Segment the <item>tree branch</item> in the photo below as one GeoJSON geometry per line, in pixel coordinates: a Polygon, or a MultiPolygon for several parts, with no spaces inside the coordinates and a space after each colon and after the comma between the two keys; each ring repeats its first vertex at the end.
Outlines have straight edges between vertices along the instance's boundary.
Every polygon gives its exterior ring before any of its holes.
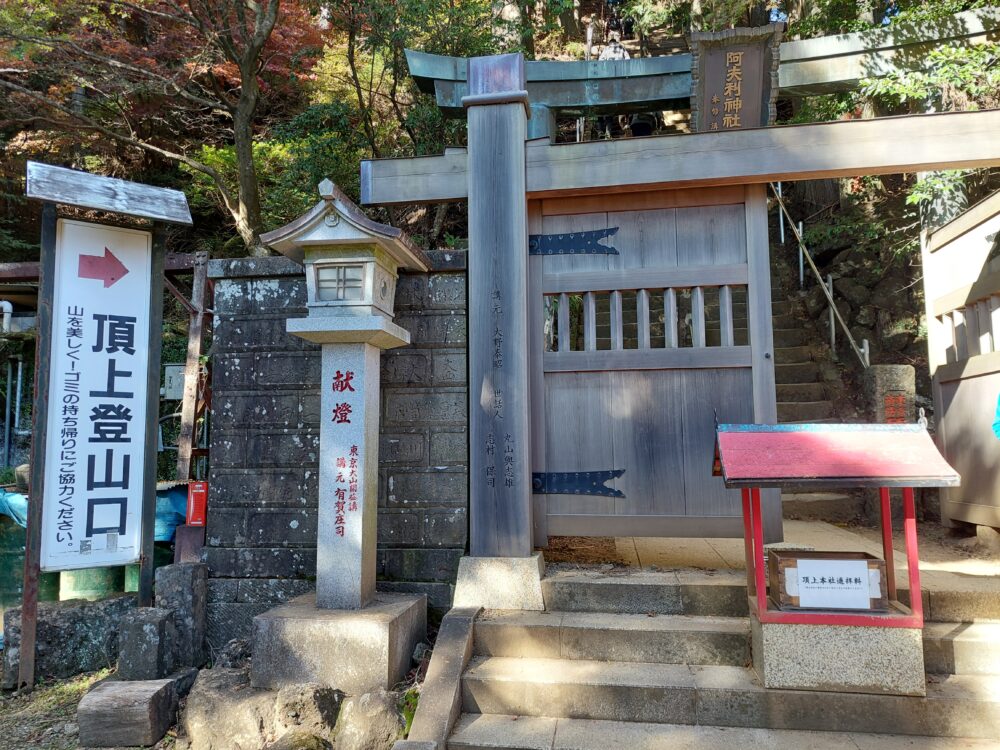
{"type": "MultiPolygon", "coordinates": [[[[228,210],[235,215],[239,210],[238,202],[234,198],[221,175],[215,169],[184,154],[171,151],[155,145],[135,136],[122,134],[95,121],[87,116],[76,112],[64,105],[29,89],[4,79],[0,78],[0,87],[22,95],[52,110],[62,113],[85,129],[100,133],[118,142],[148,151],[181,163],[209,177],[219,191],[228,210]]],[[[65,123],[61,126],[65,129],[65,123]]]]}

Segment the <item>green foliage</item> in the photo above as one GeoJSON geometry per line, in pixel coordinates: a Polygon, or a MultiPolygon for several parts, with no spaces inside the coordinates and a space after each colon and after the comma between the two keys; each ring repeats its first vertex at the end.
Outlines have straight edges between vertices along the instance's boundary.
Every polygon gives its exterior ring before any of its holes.
{"type": "MultiPolygon", "coordinates": [[[[666,3],[659,0],[627,0],[623,5],[622,15],[634,21],[636,30],[643,34],[649,34],[652,30],[668,26],[673,26],[677,19],[678,12],[683,6],[679,3],[666,3]]],[[[686,28],[690,21],[690,7],[687,5],[687,16],[686,21],[681,28],[686,28]]]]}
{"type": "Polygon", "coordinates": [[[870,15],[868,20],[858,17],[864,4],[855,0],[818,0],[809,4],[802,17],[794,19],[789,29],[789,34],[798,38],[810,38],[824,35],[846,33],[871,28],[870,15]]]}
{"type": "Polygon", "coordinates": [[[962,196],[964,192],[964,181],[970,170],[946,170],[937,172],[926,173],[914,183],[907,196],[906,201],[907,205],[917,205],[926,206],[937,201],[946,201],[962,196]]]}
{"type": "Polygon", "coordinates": [[[883,77],[865,79],[862,83],[862,93],[894,104],[913,103],[926,103],[938,108],[957,109],[977,109],[996,101],[1000,87],[1000,43],[988,43],[972,46],[948,45],[934,48],[927,52],[921,70],[895,70],[883,77]]]}
{"type": "Polygon", "coordinates": [[[419,703],[419,690],[417,686],[414,686],[405,691],[400,700],[400,711],[404,719],[405,725],[403,737],[408,736],[411,729],[413,720],[419,703]]]}
{"type": "Polygon", "coordinates": [[[785,120],[780,124],[800,124],[816,122],[825,122],[839,120],[856,111],[861,103],[858,96],[855,92],[839,92],[831,94],[801,97],[798,110],[791,119],[785,120]]]}
{"type": "MultiPolygon", "coordinates": [[[[275,127],[268,137],[254,143],[254,159],[260,185],[264,227],[270,228],[281,226],[305,211],[318,200],[315,186],[327,177],[350,194],[358,195],[358,166],[365,149],[348,105],[339,103],[312,105],[302,113],[275,127]]],[[[202,145],[195,158],[221,173],[229,183],[235,185],[237,161],[234,147],[202,145]]],[[[212,182],[200,172],[188,169],[192,182],[187,194],[193,211],[200,211],[218,205],[219,195],[212,182]]]]}
{"type": "Polygon", "coordinates": [[[883,223],[852,207],[847,211],[836,214],[827,221],[811,222],[804,228],[803,239],[809,249],[822,249],[828,247],[862,246],[876,243],[885,236],[886,229],[883,223]]]}

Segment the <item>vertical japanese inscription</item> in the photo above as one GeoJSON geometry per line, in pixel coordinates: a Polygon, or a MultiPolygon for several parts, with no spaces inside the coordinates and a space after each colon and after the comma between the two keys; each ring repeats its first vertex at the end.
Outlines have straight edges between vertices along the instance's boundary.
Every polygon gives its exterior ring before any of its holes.
{"type": "Polygon", "coordinates": [[[757,28],[744,28],[719,32],[692,32],[691,39],[692,60],[692,125],[697,132],[714,132],[766,126],[771,123],[776,115],[775,104],[778,82],[778,52],[781,35],[780,25],[771,25],[757,28]]]}
{"type": "MultiPolygon", "coordinates": [[[[344,538],[349,516],[358,510],[359,478],[359,446],[354,444],[349,447],[348,455],[342,455],[335,458],[336,473],[334,495],[334,530],[337,538],[344,538]]],[[[355,374],[352,370],[338,370],[334,374],[331,386],[332,392],[338,396],[330,418],[333,425],[351,424],[351,415],[354,409],[349,399],[349,394],[357,393],[353,385],[355,374]]]]}

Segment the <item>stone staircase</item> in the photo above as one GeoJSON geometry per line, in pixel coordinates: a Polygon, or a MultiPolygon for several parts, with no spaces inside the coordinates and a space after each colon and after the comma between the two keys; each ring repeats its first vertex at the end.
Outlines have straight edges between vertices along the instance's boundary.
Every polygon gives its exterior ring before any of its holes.
{"type": "MultiPolygon", "coordinates": [[[[836,411],[831,396],[841,384],[828,382],[824,377],[823,368],[817,358],[829,356],[811,322],[806,322],[800,314],[800,301],[793,299],[772,302],[777,412],[779,423],[807,422],[812,423],[837,422],[836,411]]],[[[864,498],[859,495],[836,492],[782,492],[782,499],[785,517],[834,521],[851,521],[864,513],[864,498]]]]}
{"type": "Polygon", "coordinates": [[[926,698],[763,689],[750,669],[750,634],[745,587],[739,575],[711,574],[699,571],[606,573],[565,571],[550,573],[543,581],[545,612],[484,611],[474,623],[472,656],[461,680],[462,712],[447,745],[452,750],[585,750],[677,748],[699,750],[729,746],[830,750],[848,748],[989,748],[1000,735],[1000,624],[937,623],[929,626],[924,637],[929,689],[926,698]]]}
{"type": "Polygon", "coordinates": [[[803,422],[833,421],[834,411],[827,385],[823,380],[819,364],[814,358],[816,347],[816,335],[806,328],[806,323],[798,317],[798,302],[790,300],[772,302],[776,390],[778,421],[782,423],[803,422]]]}

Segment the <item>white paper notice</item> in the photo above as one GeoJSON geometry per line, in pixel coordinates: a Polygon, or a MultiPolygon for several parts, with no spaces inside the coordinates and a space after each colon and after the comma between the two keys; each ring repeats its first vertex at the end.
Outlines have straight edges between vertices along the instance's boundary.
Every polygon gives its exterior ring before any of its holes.
{"type": "Polygon", "coordinates": [[[869,573],[866,560],[817,560],[797,559],[797,567],[799,606],[805,608],[836,609],[870,609],[869,586],[869,573]]]}

